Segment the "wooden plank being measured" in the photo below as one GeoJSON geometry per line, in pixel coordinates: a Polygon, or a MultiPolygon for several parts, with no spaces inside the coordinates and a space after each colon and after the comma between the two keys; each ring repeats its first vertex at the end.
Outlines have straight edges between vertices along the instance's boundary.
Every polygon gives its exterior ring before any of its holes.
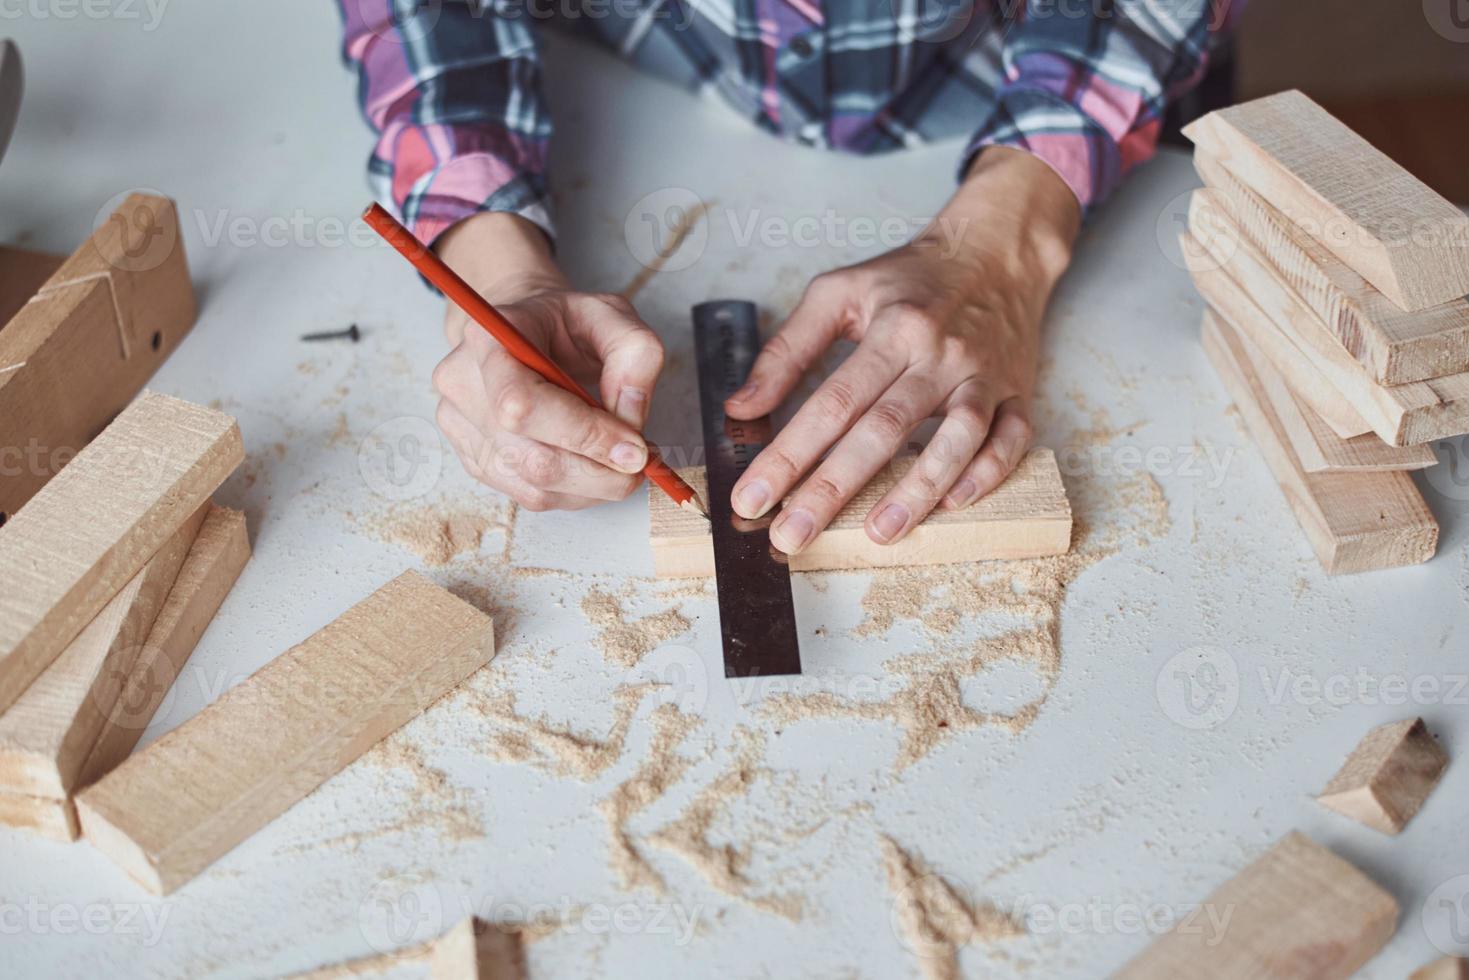
{"type": "Polygon", "coordinates": [[[1448,762],[1448,755],[1428,731],[1422,719],[1416,718],[1376,727],[1367,734],[1317,798],[1321,804],[1385,834],[1397,835],[1418,811],[1437,783],[1448,762]]]}
{"type": "Polygon", "coordinates": [[[84,761],[110,716],[130,670],[188,554],[209,507],[207,503],[189,518],[0,717],[0,790],[64,799],[75,789],[84,761]]]}
{"type": "MultiPolygon", "coordinates": [[[[1069,550],[1073,518],[1053,451],[1033,448],[1002,486],[963,510],[936,510],[899,542],[886,546],[873,543],[864,530],[865,516],[898,477],[892,467],[885,468],[804,551],[790,558],[791,570],[805,571],[951,563],[989,559],[1011,559],[1064,554],[1069,550]]],[[[664,494],[650,492],[650,541],[658,577],[706,577],[714,574],[712,541],[707,520],[674,506],[664,494]]],[[[700,495],[708,492],[703,467],[680,469],[680,474],[700,495]]]]}
{"type": "Polygon", "coordinates": [[[1469,295],[1469,218],[1298,90],[1287,91],[1208,114],[1184,128],[1184,134],[1249,187],[1318,241],[1405,311],[1419,311],[1469,295]]]}
{"type": "MultiPolygon", "coordinates": [[[[1308,387],[1323,377],[1338,393],[1338,400],[1350,406],[1384,442],[1397,446],[1416,445],[1469,432],[1469,374],[1459,374],[1401,385],[1385,386],[1376,383],[1289,286],[1285,285],[1248,241],[1239,239],[1226,256],[1222,251],[1216,256],[1221,268],[1193,270],[1196,284],[1212,305],[1253,306],[1258,312],[1238,322],[1263,349],[1271,342],[1266,335],[1276,332],[1299,353],[1299,357],[1280,360],[1270,352],[1271,359],[1297,392],[1322,414],[1314,394],[1308,398],[1308,387]],[[1304,357],[1314,370],[1299,371],[1296,363],[1304,357]],[[1228,291],[1241,294],[1232,301],[1220,295],[1228,291]]],[[[1200,249],[1224,249],[1225,236],[1215,235],[1207,242],[1195,240],[1200,249]]]]}
{"type": "Polygon", "coordinates": [[[1204,347],[1327,574],[1343,574],[1421,563],[1432,557],[1437,544],[1438,526],[1409,475],[1401,471],[1304,473],[1250,364],[1243,337],[1213,311],[1206,311],[1203,329],[1204,347]]]}
{"type": "Polygon", "coordinates": [[[61,265],[0,332],[0,464],[6,475],[0,482],[0,515],[12,515],[124,408],[192,326],[196,308],[174,204],[164,198],[136,194],[127,198],[89,240],[61,265]]]}
{"type": "Polygon", "coordinates": [[[1332,980],[1349,977],[1380,950],[1395,931],[1399,910],[1393,897],[1351,864],[1301,834],[1293,831],[1207,897],[1196,912],[1186,917],[1115,974],[1121,980],[1235,980],[1246,977],[1280,980],[1332,980]]]}
{"type": "Polygon", "coordinates": [[[310,638],[280,656],[180,726],[129,759],[76,798],[83,836],[148,889],[161,894],[174,890],[309,793],[490,660],[494,653],[491,619],[414,571],[391,581],[310,638]]]}
{"type": "Polygon", "coordinates": [[[9,246],[0,246],[0,330],[24,306],[63,263],[67,257],[9,246]]]}
{"type": "Polygon", "coordinates": [[[1266,202],[1205,153],[1197,152],[1193,158],[1197,172],[1214,192],[1207,201],[1223,209],[1280,276],[1321,319],[1346,348],[1381,384],[1400,384],[1469,371],[1469,301],[1463,297],[1417,312],[1403,311],[1357,273],[1266,202]]]}
{"type": "Polygon", "coordinates": [[[147,391],[0,530],[0,660],[0,710],[8,708],[105,605],[243,460],[243,446],[235,420],[220,412],[147,391]]]}

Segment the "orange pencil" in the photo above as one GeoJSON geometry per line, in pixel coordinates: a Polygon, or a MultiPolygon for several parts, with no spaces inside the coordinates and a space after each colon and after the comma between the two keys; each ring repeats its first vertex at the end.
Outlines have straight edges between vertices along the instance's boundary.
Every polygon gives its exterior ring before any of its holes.
{"type": "MultiPolygon", "coordinates": [[[[602,408],[599,402],[520,333],[518,329],[472,288],[433,252],[416,239],[404,226],[378,204],[372,204],[363,215],[364,221],[400,253],[429,281],[490,334],[520,362],[554,384],[575,395],[594,408],[602,408]]],[[[653,446],[649,445],[648,458],[642,473],[667,494],[678,506],[690,508],[708,518],[708,512],[692,488],[663,461],[653,446]]]]}

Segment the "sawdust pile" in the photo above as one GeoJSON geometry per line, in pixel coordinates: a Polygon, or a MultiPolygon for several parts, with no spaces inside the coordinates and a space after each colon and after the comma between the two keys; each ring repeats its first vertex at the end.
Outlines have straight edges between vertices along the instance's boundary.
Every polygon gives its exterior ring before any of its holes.
{"type": "Polygon", "coordinates": [[[457,841],[484,837],[483,825],[471,806],[471,796],[466,790],[455,785],[445,771],[429,764],[418,746],[406,738],[401,730],[380,742],[362,756],[363,761],[382,770],[400,770],[409,773],[413,781],[408,812],[399,822],[381,832],[407,829],[434,828],[446,839],[457,841]]]}
{"type": "Polygon", "coordinates": [[[951,883],[928,867],[920,858],[907,852],[890,837],[881,838],[884,871],[894,904],[894,917],[902,932],[904,943],[915,955],[924,976],[931,980],[959,980],[958,948],[977,943],[990,943],[1025,935],[1025,927],[991,904],[973,902],[951,883]]]}
{"type": "Polygon", "coordinates": [[[630,621],[617,596],[598,588],[590,589],[581,602],[581,610],[597,631],[593,641],[608,662],[626,668],[634,667],[646,656],[662,644],[688,631],[692,625],[677,607],[630,621]]]}
{"type": "Polygon", "coordinates": [[[540,765],[560,776],[588,783],[605,772],[622,757],[629,731],[643,696],[656,685],[624,685],[613,691],[613,722],[606,736],[600,738],[575,732],[566,727],[555,725],[544,718],[532,718],[517,713],[515,693],[510,687],[502,687],[492,691],[470,690],[470,706],[482,716],[501,728],[492,738],[487,754],[496,761],[540,765]]]}
{"type": "Polygon", "coordinates": [[[399,506],[360,521],[361,526],[376,538],[403,548],[415,554],[428,566],[443,566],[459,557],[477,553],[486,534],[495,529],[505,533],[507,554],[516,510],[513,506],[476,501],[462,505],[399,506]]]}

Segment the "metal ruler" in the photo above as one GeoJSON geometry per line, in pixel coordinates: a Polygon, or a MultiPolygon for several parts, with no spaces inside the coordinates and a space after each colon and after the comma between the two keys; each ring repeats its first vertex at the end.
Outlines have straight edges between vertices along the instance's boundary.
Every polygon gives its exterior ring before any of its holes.
{"type": "Polygon", "coordinates": [[[746,422],[726,418],[723,401],[745,382],[760,347],[755,305],[745,301],[712,301],[694,306],[693,318],[708,485],[706,499],[711,518],[717,592],[726,678],[801,674],[801,663],[787,556],[771,545],[768,531],[778,507],[757,521],[747,521],[733,512],[730,501],[733,485],[772,436],[768,417],[746,422]]]}

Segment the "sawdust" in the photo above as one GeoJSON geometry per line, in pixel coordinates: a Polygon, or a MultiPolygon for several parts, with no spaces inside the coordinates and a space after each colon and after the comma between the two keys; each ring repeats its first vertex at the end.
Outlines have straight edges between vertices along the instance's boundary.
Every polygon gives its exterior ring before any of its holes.
{"type": "Polygon", "coordinates": [[[282,980],[350,980],[360,978],[381,976],[400,967],[428,963],[432,956],[437,939],[400,949],[351,960],[289,975],[282,980]]]}
{"type": "Polygon", "coordinates": [[[894,914],[905,943],[918,959],[920,970],[928,980],[956,980],[960,977],[958,951],[960,947],[978,943],[992,943],[1025,935],[1023,925],[988,903],[976,903],[963,894],[961,890],[931,869],[918,857],[906,851],[891,838],[884,835],[881,840],[884,870],[895,908],[894,914]]]}
{"type": "Polygon", "coordinates": [[[487,532],[498,530],[505,534],[507,552],[516,510],[513,505],[487,504],[481,500],[463,504],[396,506],[384,512],[361,519],[358,524],[377,539],[399,546],[415,554],[428,566],[443,566],[457,558],[477,553],[487,532]]]}
{"type": "Polygon", "coordinates": [[[662,644],[688,631],[692,624],[676,607],[630,621],[617,596],[598,588],[592,588],[581,600],[581,611],[597,630],[594,641],[606,661],[625,668],[634,667],[646,656],[662,644]]]}
{"type": "Polygon", "coordinates": [[[407,739],[402,729],[379,743],[362,756],[363,761],[381,770],[399,770],[408,772],[414,782],[408,796],[411,800],[408,814],[386,830],[390,832],[432,827],[448,840],[459,841],[484,837],[483,824],[470,806],[472,798],[466,790],[456,785],[445,771],[428,763],[419,747],[407,739]]]}
{"type": "Polygon", "coordinates": [[[629,731],[643,696],[657,686],[650,684],[621,686],[613,691],[613,722],[607,734],[600,738],[572,731],[566,727],[555,725],[543,717],[533,718],[517,713],[515,692],[507,686],[491,691],[471,690],[471,708],[501,728],[493,737],[487,751],[491,758],[501,762],[538,764],[561,776],[589,783],[604,773],[622,757],[629,731]]]}

